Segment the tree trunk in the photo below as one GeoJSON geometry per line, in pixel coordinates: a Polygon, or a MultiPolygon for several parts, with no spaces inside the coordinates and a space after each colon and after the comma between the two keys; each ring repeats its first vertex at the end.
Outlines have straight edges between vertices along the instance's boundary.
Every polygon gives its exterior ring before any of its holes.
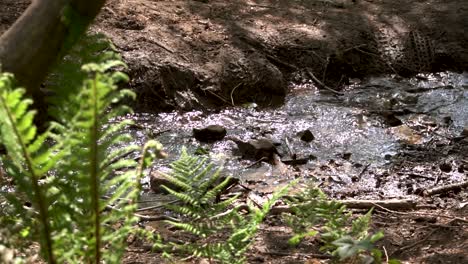
{"type": "Polygon", "coordinates": [[[0,62],[2,71],[13,73],[21,85],[26,87],[29,94],[33,96],[36,102],[36,106],[44,106],[43,101],[43,96],[40,91],[40,86],[51,67],[59,59],[64,56],[77,40],[86,30],[104,4],[105,0],[32,0],[32,3],[21,16],[0,38],[0,62]]]}

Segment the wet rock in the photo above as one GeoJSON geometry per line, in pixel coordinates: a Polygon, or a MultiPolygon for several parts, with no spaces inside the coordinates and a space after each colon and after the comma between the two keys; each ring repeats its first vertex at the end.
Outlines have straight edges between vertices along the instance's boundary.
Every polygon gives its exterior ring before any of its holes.
{"type": "Polygon", "coordinates": [[[298,135],[302,141],[309,142],[313,141],[315,138],[312,132],[308,129],[303,131],[302,131],[298,133],[298,135]]]}
{"type": "Polygon", "coordinates": [[[210,125],[206,127],[201,129],[194,128],[193,131],[193,135],[198,141],[203,142],[212,142],[216,141],[221,140],[225,137],[227,133],[226,129],[222,126],[218,125],[210,125]]]}
{"type": "Polygon", "coordinates": [[[464,127],[463,131],[461,133],[461,137],[468,137],[468,126],[466,127],[464,127]]]}
{"type": "Polygon", "coordinates": [[[271,140],[265,138],[253,140],[249,140],[248,143],[234,137],[228,138],[233,141],[237,144],[238,149],[243,158],[257,161],[258,160],[263,159],[269,162],[274,163],[274,154],[280,156],[276,147],[271,140]]]}
{"type": "Polygon", "coordinates": [[[317,159],[318,158],[311,154],[307,156],[301,156],[293,155],[293,157],[291,158],[287,158],[281,159],[281,163],[282,162],[287,165],[293,165],[291,166],[300,165],[304,165],[308,163],[308,161],[317,159]]]}
{"type": "Polygon", "coordinates": [[[150,188],[154,193],[159,194],[167,194],[167,191],[162,187],[163,185],[171,189],[176,191],[180,191],[181,189],[177,186],[173,184],[164,177],[160,172],[156,171],[157,172],[153,172],[150,176],[150,188]]]}
{"type": "Polygon", "coordinates": [[[444,118],[442,119],[445,126],[449,126],[453,124],[453,118],[452,120],[451,116],[444,116],[446,117],[442,117],[444,118]]]}
{"type": "Polygon", "coordinates": [[[383,111],[382,115],[384,118],[384,120],[385,124],[391,127],[394,127],[399,126],[403,124],[401,120],[400,119],[396,117],[394,113],[389,111],[387,112],[388,111],[384,112],[383,111]]]}
{"type": "Polygon", "coordinates": [[[349,161],[352,155],[352,153],[344,153],[340,156],[345,160],[348,160],[349,161]]]}

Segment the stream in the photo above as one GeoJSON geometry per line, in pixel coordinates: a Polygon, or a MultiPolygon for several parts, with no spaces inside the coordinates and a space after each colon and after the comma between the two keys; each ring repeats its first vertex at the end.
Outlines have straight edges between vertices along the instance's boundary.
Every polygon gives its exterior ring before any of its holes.
{"type": "MultiPolygon", "coordinates": [[[[135,143],[141,145],[150,138],[161,141],[170,157],[159,161],[152,170],[167,171],[168,163],[177,158],[184,145],[190,154],[201,148],[209,152],[212,161],[224,167],[223,174],[234,176],[266,192],[273,190],[278,185],[299,177],[315,179],[323,187],[331,193],[348,196],[374,197],[378,195],[388,197],[396,197],[408,194],[408,185],[401,182],[403,163],[412,162],[413,169],[417,169],[410,158],[401,157],[401,153],[410,146],[419,146],[420,150],[430,156],[431,146],[449,146],[450,139],[458,137],[468,125],[468,73],[441,72],[443,73],[419,75],[410,79],[400,79],[394,76],[377,77],[362,81],[356,80],[345,89],[343,95],[338,96],[323,90],[319,92],[311,82],[298,85],[291,85],[290,92],[283,106],[273,109],[257,109],[254,104],[238,107],[232,107],[212,113],[198,111],[151,114],[140,113],[130,116],[138,125],[130,129],[135,143]],[[309,158],[306,164],[294,166],[273,166],[267,163],[244,160],[238,155],[234,141],[225,139],[211,144],[198,142],[192,135],[192,128],[201,128],[212,124],[221,125],[226,128],[228,136],[235,136],[243,140],[267,138],[276,144],[283,160],[292,156],[309,158]],[[297,133],[309,129],[315,138],[310,142],[303,142],[297,133]],[[392,180],[387,179],[382,184],[382,177],[387,177],[393,172],[392,180]],[[398,173],[390,170],[399,167],[398,173]]],[[[466,179],[466,172],[462,169],[454,170],[445,179],[448,183],[466,179]]],[[[466,148],[460,147],[455,150],[452,163],[456,166],[460,165],[468,153],[463,153],[466,148]]],[[[437,164],[437,160],[421,164],[422,177],[431,177],[437,168],[429,168],[431,162],[437,164]]]]}

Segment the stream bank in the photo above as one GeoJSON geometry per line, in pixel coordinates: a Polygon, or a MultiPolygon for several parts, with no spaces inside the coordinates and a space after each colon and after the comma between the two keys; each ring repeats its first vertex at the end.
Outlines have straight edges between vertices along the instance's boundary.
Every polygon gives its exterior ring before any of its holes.
{"type": "Polygon", "coordinates": [[[239,105],[249,102],[254,102],[263,107],[282,105],[289,90],[289,82],[300,84],[314,78],[314,84],[322,89],[329,88],[340,90],[357,78],[361,79],[386,73],[410,76],[423,72],[461,71],[468,68],[468,20],[468,9],[463,0],[441,1],[403,1],[363,0],[357,1],[335,0],[307,1],[298,0],[290,1],[253,1],[243,0],[226,2],[221,0],[199,1],[187,1],[111,0],[103,10],[94,29],[109,36],[117,47],[130,67],[131,85],[139,94],[137,109],[146,112],[198,109],[239,105]]]}

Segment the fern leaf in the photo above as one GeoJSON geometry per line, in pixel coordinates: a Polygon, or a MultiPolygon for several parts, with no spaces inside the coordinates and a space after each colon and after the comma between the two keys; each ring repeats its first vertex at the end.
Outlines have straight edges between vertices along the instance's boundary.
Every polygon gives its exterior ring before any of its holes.
{"type": "MultiPolygon", "coordinates": [[[[36,157],[43,155],[46,157],[53,155],[49,152],[41,153],[31,153],[29,148],[30,142],[36,137],[36,128],[33,123],[34,111],[27,110],[32,101],[28,100],[22,100],[25,93],[24,89],[12,89],[13,79],[12,75],[6,74],[1,74],[0,77],[0,138],[7,148],[10,157],[14,159],[13,163],[5,163],[12,166],[7,171],[12,172],[11,176],[20,182],[24,182],[28,181],[31,183],[21,186],[25,193],[38,211],[41,228],[40,233],[42,240],[42,247],[47,260],[52,263],[55,263],[54,248],[51,226],[49,221],[48,212],[49,203],[46,194],[39,184],[39,180],[43,176],[38,168],[48,164],[49,168],[53,166],[52,161],[49,159],[36,157]],[[30,190],[25,190],[26,185],[33,188],[30,190]],[[24,165],[25,169],[21,169],[24,165]]],[[[33,149],[41,149],[35,143],[33,149]]]]}

